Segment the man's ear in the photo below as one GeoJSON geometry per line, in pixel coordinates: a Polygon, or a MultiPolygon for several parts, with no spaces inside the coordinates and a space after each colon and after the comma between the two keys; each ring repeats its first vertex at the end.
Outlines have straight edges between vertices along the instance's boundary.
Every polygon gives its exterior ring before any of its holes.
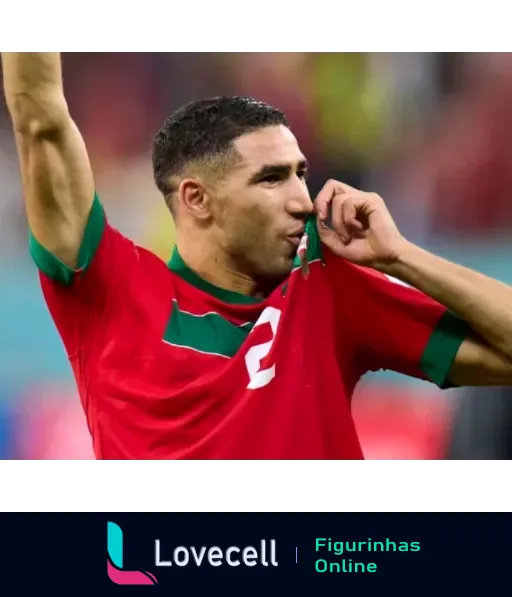
{"type": "Polygon", "coordinates": [[[199,179],[191,178],[185,178],[180,182],[178,190],[178,199],[183,209],[195,218],[203,221],[211,218],[212,200],[211,194],[205,185],[199,179]]]}

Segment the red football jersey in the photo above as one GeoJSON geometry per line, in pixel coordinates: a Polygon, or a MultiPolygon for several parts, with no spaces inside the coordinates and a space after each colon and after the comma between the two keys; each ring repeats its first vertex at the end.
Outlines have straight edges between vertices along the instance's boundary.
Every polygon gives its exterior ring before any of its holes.
{"type": "Polygon", "coordinates": [[[169,265],[129,240],[108,224],[99,197],[95,198],[74,273],[30,237],[31,253],[39,269],[44,296],[71,363],[98,459],[359,459],[363,457],[351,413],[351,396],[358,381],[368,370],[390,369],[446,386],[451,363],[466,331],[463,324],[442,306],[417,291],[336,257],[320,244],[313,218],[307,225],[305,237],[307,269],[297,255],[292,274],[268,298],[260,300],[213,286],[188,269],[176,249],[169,265]]]}

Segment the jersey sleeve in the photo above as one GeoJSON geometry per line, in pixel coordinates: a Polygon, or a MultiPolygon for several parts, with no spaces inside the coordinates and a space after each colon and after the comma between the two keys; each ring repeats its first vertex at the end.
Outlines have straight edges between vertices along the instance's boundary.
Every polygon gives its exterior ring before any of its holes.
{"type": "Polygon", "coordinates": [[[418,290],[370,269],[354,265],[331,255],[328,263],[335,290],[335,301],[340,310],[339,317],[340,334],[348,332],[354,348],[355,362],[359,376],[369,371],[391,370],[413,377],[430,381],[443,389],[452,387],[449,377],[451,367],[458,350],[469,331],[468,324],[434,300],[418,290]]]}
{"type": "Polygon", "coordinates": [[[49,310],[69,352],[78,350],[85,337],[91,334],[119,305],[123,291],[127,286],[138,259],[137,246],[109,224],[99,197],[95,195],[85,229],[77,260],[77,267],[73,270],[63,263],[40,243],[29,230],[29,248],[30,254],[38,270],[42,291],[49,310]]]}

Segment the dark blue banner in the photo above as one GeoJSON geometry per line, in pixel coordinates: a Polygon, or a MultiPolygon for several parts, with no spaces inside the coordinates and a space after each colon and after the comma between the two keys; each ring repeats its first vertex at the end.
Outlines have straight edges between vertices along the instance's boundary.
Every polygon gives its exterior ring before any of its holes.
{"type": "Polygon", "coordinates": [[[35,595],[47,590],[53,595],[142,595],[165,594],[174,596],[263,594],[268,595],[351,595],[375,597],[376,592],[397,596],[495,594],[508,586],[511,552],[512,514],[384,514],[335,513],[319,514],[196,513],[178,514],[35,514],[0,514],[4,595],[35,595]]]}

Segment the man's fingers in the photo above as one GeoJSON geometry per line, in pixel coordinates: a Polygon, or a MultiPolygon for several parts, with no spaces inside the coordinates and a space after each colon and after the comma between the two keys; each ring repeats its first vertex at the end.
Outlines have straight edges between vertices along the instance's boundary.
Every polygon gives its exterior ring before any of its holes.
{"type": "Polygon", "coordinates": [[[337,232],[342,242],[347,243],[350,239],[350,234],[347,229],[345,225],[344,214],[346,207],[342,197],[336,196],[332,202],[332,225],[333,229],[337,232]]]}
{"type": "Polygon", "coordinates": [[[329,205],[335,196],[342,195],[349,193],[359,193],[358,190],[344,183],[334,180],[329,180],[323,187],[313,202],[320,221],[325,222],[328,216],[329,205]]]}
{"type": "Polygon", "coordinates": [[[364,227],[363,223],[357,219],[358,215],[356,206],[352,200],[348,197],[343,203],[343,220],[347,231],[351,238],[363,238],[365,234],[364,227]]]}
{"type": "Polygon", "coordinates": [[[345,193],[360,193],[361,191],[347,184],[342,182],[338,182],[339,189],[345,193]]]}
{"type": "Polygon", "coordinates": [[[317,217],[318,226],[317,226],[320,239],[324,244],[333,250],[335,250],[337,245],[340,239],[337,233],[332,229],[328,228],[321,224],[323,224],[319,217],[317,217]]]}
{"type": "Polygon", "coordinates": [[[361,222],[357,219],[357,210],[353,200],[349,196],[342,202],[342,207],[343,219],[345,227],[349,234],[354,234],[359,232],[363,230],[363,226],[361,222]]]}
{"type": "Polygon", "coordinates": [[[333,199],[331,204],[333,212],[333,227],[339,235],[342,241],[346,244],[353,238],[362,238],[365,234],[365,227],[359,218],[359,211],[365,206],[365,199],[357,195],[351,194],[345,195],[336,195],[333,199]]]}
{"type": "Polygon", "coordinates": [[[328,216],[328,206],[336,192],[334,184],[330,181],[325,184],[315,199],[314,203],[315,207],[318,217],[321,222],[325,222],[328,216]]]}

